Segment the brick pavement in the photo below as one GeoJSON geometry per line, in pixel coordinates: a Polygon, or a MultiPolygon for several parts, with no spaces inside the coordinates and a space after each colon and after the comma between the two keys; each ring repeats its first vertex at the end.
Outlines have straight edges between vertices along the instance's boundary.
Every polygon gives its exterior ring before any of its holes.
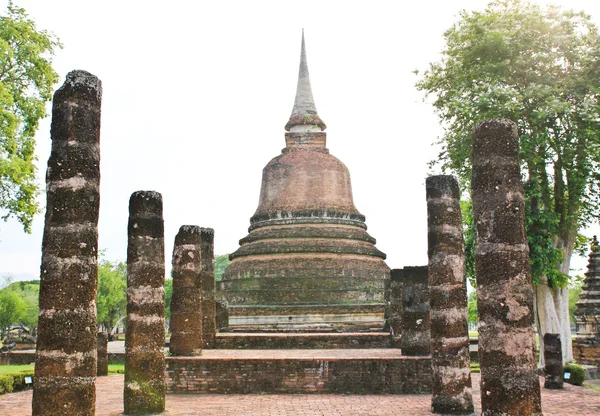
{"type": "MultiPolygon", "coordinates": [[[[168,395],[165,415],[242,416],[411,416],[430,415],[431,395],[372,395],[356,396],[334,395],[305,395],[168,395]]],[[[565,390],[550,390],[542,389],[542,404],[544,416],[596,416],[600,414],[600,393],[589,389],[565,384],[565,390]]],[[[97,379],[97,416],[120,415],[123,409],[123,375],[113,375],[97,379]]],[[[0,396],[0,416],[22,416],[31,415],[32,390],[0,396]]],[[[479,374],[473,374],[475,408],[480,413],[479,374]]]]}

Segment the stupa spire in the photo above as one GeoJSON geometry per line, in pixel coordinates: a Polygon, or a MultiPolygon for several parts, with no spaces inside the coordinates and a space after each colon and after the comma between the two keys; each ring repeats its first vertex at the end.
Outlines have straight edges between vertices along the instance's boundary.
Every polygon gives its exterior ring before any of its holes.
{"type": "Polygon", "coordinates": [[[285,127],[286,131],[299,132],[303,132],[320,131],[325,130],[326,126],[324,122],[319,117],[315,105],[311,87],[307,62],[304,35],[304,29],[302,32],[301,55],[297,88],[294,105],[290,118],[285,127]]]}

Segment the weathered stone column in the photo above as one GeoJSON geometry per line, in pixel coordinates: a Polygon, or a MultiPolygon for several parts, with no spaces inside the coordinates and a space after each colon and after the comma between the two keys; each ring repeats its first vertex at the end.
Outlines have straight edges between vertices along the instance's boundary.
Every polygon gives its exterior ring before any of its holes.
{"type": "Polygon", "coordinates": [[[545,382],[544,387],[550,389],[562,389],[564,384],[563,377],[562,350],[560,334],[546,333],[544,337],[545,382]]]}
{"type": "Polygon", "coordinates": [[[428,266],[418,266],[416,267],[406,267],[401,269],[402,289],[402,302],[403,308],[401,320],[401,349],[403,355],[412,356],[430,355],[430,309],[428,283],[428,266]]]}
{"type": "Polygon", "coordinates": [[[211,349],[215,347],[216,331],[216,306],[215,289],[214,266],[214,230],[210,228],[200,228],[200,253],[201,261],[200,284],[202,292],[202,313],[203,317],[202,328],[202,339],[204,348],[211,349]]]}
{"type": "Polygon", "coordinates": [[[453,176],[443,175],[426,178],[426,192],[428,216],[428,273],[431,313],[431,345],[433,380],[432,412],[444,414],[474,414],[471,385],[467,308],[467,293],[465,271],[464,245],[460,204],[460,193],[457,180],[453,176]]]}
{"type": "Polygon", "coordinates": [[[104,332],[99,332],[97,335],[97,376],[108,376],[108,334],[104,332]]]}
{"type": "Polygon", "coordinates": [[[172,263],[173,289],[171,304],[171,313],[170,328],[171,332],[170,345],[170,353],[175,356],[194,356],[201,355],[202,347],[202,324],[201,301],[202,303],[200,284],[201,259],[200,240],[201,228],[197,226],[185,225],[180,228],[175,240],[172,263]]]}
{"type": "Polygon", "coordinates": [[[389,316],[388,320],[391,334],[391,343],[392,347],[401,348],[402,324],[402,297],[403,275],[403,269],[392,269],[391,271],[389,295],[389,316]]]}
{"type": "Polygon", "coordinates": [[[162,412],[165,408],[165,384],[164,379],[165,363],[164,346],[165,340],[164,305],[164,283],[165,275],[163,206],[161,194],[151,191],[139,191],[132,194],[129,203],[128,243],[127,262],[128,277],[126,335],[125,348],[126,352],[124,398],[124,406],[125,414],[149,414],[162,412]]]}
{"type": "Polygon", "coordinates": [[[481,369],[481,391],[483,415],[541,415],[540,384],[536,369],[535,342],[533,326],[533,292],[530,271],[528,243],[524,225],[525,207],[520,171],[517,127],[512,121],[501,119],[492,119],[480,123],[475,129],[472,152],[472,196],[474,220],[477,228],[476,253],[476,268],[479,323],[479,354],[481,369]]]}
{"type": "Polygon", "coordinates": [[[99,142],[102,87],[99,79],[86,71],[72,71],[67,75],[65,83],[54,94],[51,126],[52,148],[46,176],[47,200],[42,252],[38,332],[32,409],[33,415],[95,415],[96,345],[96,300],[98,263],[97,259],[100,168],[100,153],[99,142]]]}

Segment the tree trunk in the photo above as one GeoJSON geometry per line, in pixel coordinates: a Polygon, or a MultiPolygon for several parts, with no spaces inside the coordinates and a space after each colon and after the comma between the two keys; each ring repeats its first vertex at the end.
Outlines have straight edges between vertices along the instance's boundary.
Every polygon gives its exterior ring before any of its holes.
{"type": "MultiPolygon", "coordinates": [[[[536,324],[539,336],[540,352],[544,350],[543,337],[545,333],[560,333],[563,358],[563,365],[573,360],[571,335],[568,302],[568,288],[550,287],[548,285],[547,278],[543,277],[535,289],[535,309],[536,324]]],[[[559,270],[564,273],[568,274],[570,266],[570,260],[573,244],[560,242],[557,246],[563,250],[563,262],[559,265],[559,270]]],[[[540,365],[545,366],[543,353],[540,353],[540,365]]]]}

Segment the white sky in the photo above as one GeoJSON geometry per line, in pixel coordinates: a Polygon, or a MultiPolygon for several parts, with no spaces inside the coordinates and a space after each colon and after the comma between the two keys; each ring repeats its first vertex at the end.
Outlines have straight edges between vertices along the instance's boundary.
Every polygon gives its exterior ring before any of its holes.
{"type": "MultiPolygon", "coordinates": [[[[84,69],[98,76],[103,82],[101,145],[101,178],[100,246],[111,260],[126,259],[128,198],[135,190],[154,190],[163,193],[167,263],[170,262],[173,240],[181,224],[192,224],[215,228],[215,253],[232,253],[246,234],[250,219],[257,207],[263,167],[285,147],[284,128],[292,109],[298,73],[301,29],[305,29],[308,63],[317,110],[326,124],[329,151],[347,165],[351,174],[355,205],[366,216],[370,234],[378,240],[378,248],[388,254],[387,263],[391,268],[427,264],[426,211],[424,181],[429,172],[426,164],[438,154],[432,144],[442,134],[432,106],[422,102],[422,93],[416,91],[414,69],[424,70],[430,62],[438,60],[444,44],[443,33],[456,21],[459,10],[483,9],[488,1],[478,0],[400,2],[396,1],[181,1],[146,1],[16,0],[41,28],[54,32],[65,46],[57,52],[54,66],[60,76],[59,88],[69,70],[84,69]]],[[[16,220],[0,224],[0,275],[38,277],[44,214],[40,214],[35,220],[32,235],[25,235],[16,220]]],[[[37,135],[38,175],[42,184],[50,149],[50,116],[43,121],[37,135]]],[[[600,23],[600,0],[563,0],[552,2],[589,13],[600,23]]],[[[585,258],[573,262],[575,267],[585,267],[585,258]]]]}

